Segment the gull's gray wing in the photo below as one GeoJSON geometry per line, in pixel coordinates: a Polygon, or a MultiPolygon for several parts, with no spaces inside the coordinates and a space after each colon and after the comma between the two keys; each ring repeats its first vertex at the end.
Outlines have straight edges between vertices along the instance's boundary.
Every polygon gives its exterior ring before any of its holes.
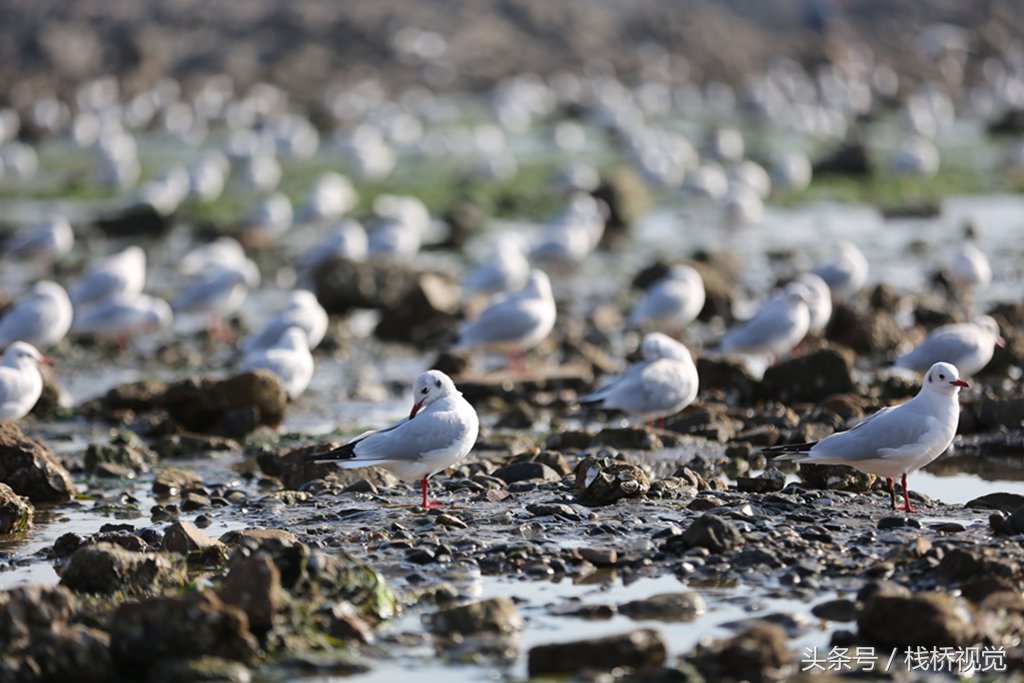
{"type": "Polygon", "coordinates": [[[0,347],[5,347],[17,340],[29,340],[41,335],[45,329],[53,324],[56,319],[56,310],[50,301],[41,301],[32,297],[18,304],[0,320],[0,347]]]}
{"type": "Polygon", "coordinates": [[[942,361],[959,365],[959,360],[978,351],[979,336],[976,330],[957,326],[938,330],[910,352],[897,359],[896,365],[920,371],[926,370],[935,363],[942,361]]]}
{"type": "Polygon", "coordinates": [[[814,458],[822,457],[842,461],[870,460],[883,458],[897,450],[912,449],[914,445],[927,441],[929,433],[940,426],[938,419],[933,416],[917,411],[909,403],[884,409],[845,432],[837,433],[825,438],[809,451],[814,458]]]}
{"type": "Polygon", "coordinates": [[[516,339],[526,336],[542,322],[543,316],[541,308],[545,304],[538,300],[525,300],[509,299],[497,303],[484,310],[480,317],[465,324],[460,331],[459,346],[469,346],[516,339]]]}
{"type": "Polygon", "coordinates": [[[723,351],[762,346],[767,342],[778,338],[788,333],[793,324],[792,317],[792,309],[784,299],[779,298],[773,300],[760,309],[755,316],[739,326],[727,332],[723,337],[720,345],[723,351]]]}
{"type": "Polygon", "coordinates": [[[449,410],[420,415],[397,424],[391,428],[376,432],[357,442],[354,449],[356,460],[370,461],[416,460],[425,454],[450,447],[466,432],[466,424],[454,410],[449,410]]]}

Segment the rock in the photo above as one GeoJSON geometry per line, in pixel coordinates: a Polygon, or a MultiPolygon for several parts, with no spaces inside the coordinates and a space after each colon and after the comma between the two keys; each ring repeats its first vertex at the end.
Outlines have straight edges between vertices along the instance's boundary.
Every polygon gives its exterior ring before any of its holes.
{"type": "Polygon", "coordinates": [[[812,174],[814,178],[830,175],[837,175],[857,177],[866,177],[872,175],[874,170],[867,147],[861,142],[856,140],[844,142],[834,150],[815,162],[812,167],[812,174]]]}
{"type": "Polygon", "coordinates": [[[678,539],[690,547],[703,547],[714,553],[720,553],[731,550],[743,544],[745,540],[737,528],[732,523],[718,515],[706,513],[692,522],[678,539]]]}
{"type": "Polygon", "coordinates": [[[71,556],[61,578],[60,584],[77,591],[91,593],[113,593],[121,590],[127,593],[139,593],[157,590],[161,587],[179,585],[186,581],[184,570],[172,563],[168,558],[158,554],[148,554],[126,550],[117,545],[105,542],[79,548],[71,556]]]}
{"type": "Polygon", "coordinates": [[[242,435],[261,425],[276,426],[283,420],[287,404],[287,395],[281,382],[275,375],[265,370],[243,373],[224,379],[202,378],[190,378],[170,385],[160,401],[174,420],[190,431],[223,433],[232,436],[242,435]]]}
{"type": "Polygon", "coordinates": [[[240,662],[214,657],[199,657],[199,658],[168,661],[160,667],[158,671],[152,672],[149,680],[153,683],[181,683],[185,681],[192,683],[252,683],[252,674],[248,668],[240,662]]]}
{"type": "Polygon", "coordinates": [[[281,479],[283,485],[289,489],[298,490],[306,483],[315,479],[329,478],[336,481],[343,486],[349,486],[363,480],[379,488],[394,487],[399,480],[385,470],[378,468],[361,468],[357,470],[348,470],[342,469],[332,462],[317,464],[306,460],[309,455],[329,452],[341,444],[327,443],[302,447],[284,453],[270,452],[262,452],[258,454],[257,461],[262,471],[269,475],[281,479]]]}
{"type": "Polygon", "coordinates": [[[265,543],[272,542],[282,546],[291,546],[299,543],[298,538],[290,532],[282,529],[244,529],[229,531],[222,535],[219,540],[229,546],[235,546],[243,543],[250,542],[257,547],[261,546],[265,543]]]}
{"type": "Polygon", "coordinates": [[[562,479],[561,475],[550,467],[542,463],[529,461],[523,462],[513,462],[494,471],[491,476],[501,479],[507,484],[520,481],[537,480],[554,482],[562,479]]]}
{"type": "Polygon", "coordinates": [[[736,479],[737,489],[742,492],[759,493],[766,493],[780,491],[786,486],[786,479],[785,475],[773,467],[770,467],[757,477],[752,478],[746,477],[739,477],[736,479]]]}
{"type": "Polygon", "coordinates": [[[859,354],[870,354],[886,352],[897,347],[903,339],[904,333],[892,314],[883,310],[874,310],[866,311],[853,308],[847,304],[839,304],[833,309],[833,314],[826,331],[827,339],[849,348],[859,354]]]}
{"type": "Polygon", "coordinates": [[[28,499],[17,495],[8,485],[0,482],[0,535],[25,531],[31,526],[34,509],[28,499]]]}
{"type": "Polygon", "coordinates": [[[706,611],[706,605],[699,593],[693,592],[659,594],[643,600],[630,601],[617,607],[619,612],[626,615],[635,620],[653,620],[670,622],[685,621],[691,621],[706,611]]]}
{"type": "Polygon", "coordinates": [[[430,620],[431,630],[436,634],[450,636],[457,633],[468,635],[483,632],[502,634],[509,634],[522,630],[524,626],[524,621],[510,598],[500,597],[480,601],[439,611],[433,614],[430,620]]]}
{"type": "Polygon", "coordinates": [[[702,407],[689,410],[680,415],[670,418],[666,420],[666,428],[672,431],[701,437],[722,443],[732,440],[744,425],[740,421],[728,416],[721,407],[702,407]]]}
{"type": "Polygon", "coordinates": [[[975,642],[977,634],[969,608],[962,600],[936,594],[917,594],[910,596],[900,596],[877,594],[868,599],[857,615],[858,634],[871,642],[888,647],[961,647],[975,642]]]}
{"type": "Polygon", "coordinates": [[[855,359],[852,351],[841,347],[827,346],[800,356],[788,359],[767,368],[761,381],[757,386],[756,395],[759,400],[772,400],[787,404],[802,402],[817,402],[831,395],[849,392],[854,389],[852,371],[855,359]]]}
{"type": "Polygon", "coordinates": [[[183,496],[180,505],[181,511],[193,511],[205,508],[210,507],[211,503],[211,499],[207,496],[197,492],[190,491],[183,496]]]}
{"type": "Polygon", "coordinates": [[[738,361],[729,359],[712,359],[705,357],[698,357],[696,361],[702,391],[717,390],[725,394],[726,400],[739,404],[746,404],[752,401],[756,390],[756,380],[744,364],[738,361]]]}
{"type": "Polygon", "coordinates": [[[667,649],[659,634],[652,629],[642,629],[627,633],[598,639],[543,645],[532,648],[528,654],[528,673],[530,677],[550,676],[562,674],[573,674],[584,670],[609,671],[616,668],[627,667],[639,672],[653,670],[664,665],[667,649]]]}
{"type": "Polygon", "coordinates": [[[31,410],[30,414],[43,419],[49,419],[57,416],[60,410],[71,405],[71,400],[67,392],[60,383],[55,368],[50,365],[42,365],[39,370],[43,380],[43,389],[38,400],[31,410]]]}
{"type": "Polygon", "coordinates": [[[171,525],[164,534],[163,545],[166,550],[185,555],[195,552],[202,552],[214,547],[223,547],[222,543],[208,536],[201,531],[193,523],[180,521],[171,525]]]}
{"type": "Polygon", "coordinates": [[[638,450],[654,450],[662,448],[662,443],[659,437],[646,428],[629,427],[627,428],[605,428],[598,433],[596,439],[597,444],[621,450],[629,449],[638,450]]]}
{"type": "Polygon", "coordinates": [[[50,502],[63,502],[71,500],[76,492],[69,473],[60,463],[51,450],[43,443],[24,435],[15,423],[5,422],[0,424],[0,482],[6,483],[16,494],[29,498],[33,503],[50,502]]]}
{"type": "Polygon", "coordinates": [[[331,314],[344,314],[353,309],[371,309],[380,310],[398,307],[406,293],[414,287],[418,273],[407,266],[394,261],[356,262],[340,259],[333,259],[324,263],[315,274],[315,293],[322,306],[331,314]]]}
{"type": "Polygon", "coordinates": [[[592,507],[610,504],[624,498],[636,498],[644,496],[650,490],[650,481],[647,475],[639,466],[615,461],[609,458],[600,459],[590,455],[579,462],[575,470],[575,488],[576,498],[581,504],[592,507]]]}
{"type": "Polygon", "coordinates": [[[550,433],[545,441],[545,448],[557,451],[581,451],[591,447],[595,440],[595,434],[585,430],[566,430],[550,433]]]}
{"type": "Polygon", "coordinates": [[[111,464],[126,468],[129,472],[137,474],[148,471],[150,467],[155,461],[154,455],[132,431],[119,432],[106,444],[90,444],[87,448],[84,458],[85,469],[90,472],[95,472],[102,464],[111,464]]]}
{"type": "Polygon", "coordinates": [[[238,607],[244,611],[248,618],[251,629],[257,633],[267,632],[272,626],[274,616],[284,605],[286,597],[281,586],[280,572],[270,556],[262,552],[258,552],[250,556],[238,555],[232,560],[227,578],[219,593],[220,598],[226,603],[238,607]]]}
{"type": "Polygon", "coordinates": [[[420,345],[433,345],[447,340],[457,319],[456,315],[460,308],[458,285],[448,277],[427,273],[417,276],[408,290],[403,293],[397,306],[382,308],[379,322],[375,330],[375,336],[382,341],[405,342],[420,345]]]}
{"type": "Polygon", "coordinates": [[[140,202],[131,206],[119,209],[98,218],[95,223],[96,227],[107,236],[111,238],[122,238],[127,237],[136,238],[145,236],[152,237],[164,234],[169,229],[171,222],[168,216],[164,216],[148,203],[140,202]]]}
{"type": "Polygon", "coordinates": [[[361,618],[352,604],[346,601],[340,601],[332,606],[330,612],[330,619],[327,630],[333,637],[343,640],[353,640],[363,643],[372,643],[375,639],[372,628],[365,619],[361,618]]]}
{"type": "Polygon", "coordinates": [[[181,433],[167,435],[154,440],[151,445],[153,450],[162,459],[176,458],[181,457],[190,458],[213,453],[242,453],[242,446],[238,441],[229,438],[206,434],[181,433]]]}
{"type": "Polygon", "coordinates": [[[874,475],[864,473],[851,467],[842,465],[816,465],[802,462],[799,466],[798,475],[802,482],[814,488],[823,489],[841,490],[862,493],[870,491],[875,479],[874,475]]]}
{"type": "Polygon", "coordinates": [[[90,418],[103,418],[116,421],[125,414],[146,413],[160,408],[163,395],[167,389],[167,383],[161,380],[150,379],[141,381],[119,385],[109,390],[101,397],[89,401],[79,406],[78,411],[90,418]]]}
{"type": "Polygon", "coordinates": [[[832,599],[816,605],[811,609],[812,614],[822,619],[831,621],[844,622],[848,622],[853,621],[856,617],[856,605],[853,601],[846,599],[832,599]]]}
{"type": "Polygon", "coordinates": [[[581,515],[573,508],[569,505],[562,503],[531,503],[526,506],[526,510],[531,514],[538,517],[547,516],[555,516],[570,520],[577,520],[581,519],[581,515]]]}
{"type": "Polygon", "coordinates": [[[210,590],[181,597],[160,597],[122,604],[115,613],[110,623],[111,652],[115,666],[122,675],[138,678],[150,671],[159,671],[165,664],[182,659],[183,655],[192,658],[211,656],[245,663],[253,661],[258,651],[258,643],[249,630],[247,617],[241,609],[224,603],[210,590]]]}
{"type": "Polygon", "coordinates": [[[156,475],[152,488],[155,495],[169,497],[178,495],[180,491],[191,486],[200,484],[202,480],[199,475],[192,471],[174,467],[169,467],[162,470],[156,475]]]}
{"type": "Polygon", "coordinates": [[[758,683],[783,679],[786,668],[793,660],[786,646],[787,637],[784,629],[778,625],[766,623],[756,623],[745,631],[730,638],[714,641],[707,645],[699,644],[693,653],[686,658],[709,681],[746,681],[758,683]]]}
{"type": "Polygon", "coordinates": [[[647,188],[641,177],[633,167],[628,165],[618,165],[603,177],[600,185],[593,192],[594,197],[604,202],[608,208],[608,216],[599,246],[607,248],[621,241],[635,221],[649,210],[650,198],[647,188]]]}
{"type": "Polygon", "coordinates": [[[618,552],[613,548],[584,547],[576,548],[575,553],[582,559],[598,567],[607,567],[616,566],[618,559],[618,552]]]}

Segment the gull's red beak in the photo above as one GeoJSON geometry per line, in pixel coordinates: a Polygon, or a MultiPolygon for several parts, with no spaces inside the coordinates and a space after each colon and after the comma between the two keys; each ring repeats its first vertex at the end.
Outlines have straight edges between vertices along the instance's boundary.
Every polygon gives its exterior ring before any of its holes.
{"type": "Polygon", "coordinates": [[[423,401],[419,401],[413,405],[410,415],[410,419],[414,418],[423,405],[423,401]]]}
{"type": "Polygon", "coordinates": [[[42,364],[46,365],[53,366],[54,364],[53,360],[49,357],[48,356],[44,356],[41,361],[42,364]]]}
{"type": "Polygon", "coordinates": [[[1006,344],[1006,342],[1004,338],[1000,336],[1001,337],[997,337],[996,344],[997,346],[1001,348],[1005,348],[1006,344]]]}
{"type": "Polygon", "coordinates": [[[953,381],[950,382],[951,385],[964,388],[968,388],[969,384],[966,382],[960,379],[953,381]]]}

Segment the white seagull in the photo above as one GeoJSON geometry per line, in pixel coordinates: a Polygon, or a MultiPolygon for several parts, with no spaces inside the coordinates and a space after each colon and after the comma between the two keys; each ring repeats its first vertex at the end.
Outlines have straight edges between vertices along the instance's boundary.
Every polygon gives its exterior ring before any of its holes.
{"type": "Polygon", "coordinates": [[[960,388],[969,386],[960,378],[956,366],[940,361],[929,368],[918,395],[903,404],[885,408],[857,424],[850,430],[833,434],[818,442],[786,445],[763,449],[767,455],[777,455],[779,460],[791,460],[801,463],[847,465],[877,476],[885,477],[890,491],[892,508],[914,513],[910,503],[907,476],[933,461],[950,446],[956,431],[960,409],[958,397],[960,388]],[[900,478],[905,506],[897,508],[894,479],[900,478]]]}
{"type": "Polygon", "coordinates": [[[466,274],[461,283],[462,289],[468,293],[492,295],[501,292],[520,290],[525,285],[529,276],[530,266],[524,252],[521,238],[515,233],[506,233],[499,236],[495,244],[495,250],[488,258],[466,274]]]}
{"type": "Polygon", "coordinates": [[[993,356],[995,347],[1004,343],[997,323],[991,316],[983,315],[970,322],[945,325],[935,329],[924,341],[911,351],[899,357],[895,362],[895,366],[923,371],[935,363],[942,361],[955,365],[964,376],[972,376],[985,367],[993,356]]]}
{"type": "Polygon", "coordinates": [[[634,365],[592,393],[579,399],[580,404],[622,411],[645,420],[659,419],[675,414],[693,402],[697,395],[699,380],[696,367],[687,348],[666,335],[659,333],[650,333],[644,337],[641,346],[643,361],[634,365]]]}
{"type": "Polygon", "coordinates": [[[705,290],[703,280],[698,271],[688,265],[672,265],[662,279],[651,285],[637,302],[630,314],[627,324],[630,328],[640,327],[647,323],[661,324],[673,329],[681,329],[697,318],[705,303],[705,290]]]}
{"type": "Polygon", "coordinates": [[[69,253],[74,243],[74,235],[71,225],[64,216],[56,216],[39,223],[27,226],[10,237],[4,244],[4,253],[9,257],[28,257],[36,260],[43,264],[49,264],[56,258],[69,253]]]}
{"type": "Polygon", "coordinates": [[[721,352],[751,355],[759,355],[766,354],[777,358],[795,348],[806,335],[810,324],[810,315],[807,303],[808,293],[806,287],[794,281],[788,285],[782,293],[769,301],[750,319],[727,331],[720,342],[721,352]]]}
{"type": "Polygon", "coordinates": [[[133,336],[149,334],[170,328],[173,321],[173,314],[170,305],[163,299],[142,294],[135,297],[118,296],[92,307],[74,319],[71,328],[72,334],[89,334],[106,339],[116,340],[122,348],[127,347],[128,341],[133,336]]]}
{"type": "Polygon", "coordinates": [[[413,385],[414,403],[410,415],[378,431],[372,432],[328,453],[311,455],[308,459],[317,462],[335,462],[342,468],[381,466],[401,478],[421,481],[422,508],[442,508],[442,502],[428,499],[428,481],[430,476],[460,462],[470,451],[476,442],[479,426],[476,411],[462,396],[448,376],[439,370],[431,370],[419,376],[413,385]]]}
{"type": "Polygon", "coordinates": [[[0,320],[0,348],[5,347],[16,341],[26,342],[38,348],[46,349],[60,342],[66,335],[72,323],[73,312],[72,305],[67,293],[61,285],[50,281],[41,281],[33,285],[28,294],[14,305],[0,320]]]}
{"type": "Polygon", "coordinates": [[[556,307],[549,279],[543,271],[534,269],[530,274],[526,287],[519,292],[497,297],[482,312],[479,317],[461,325],[455,349],[466,349],[480,347],[508,353],[510,367],[520,365],[524,362],[524,352],[542,342],[553,329],[556,317],[556,307]]]}
{"type": "Polygon", "coordinates": [[[43,388],[43,380],[39,370],[39,364],[49,362],[38,350],[28,343],[18,341],[12,344],[7,348],[0,362],[0,421],[16,421],[28,414],[39,399],[43,388]]]}
{"type": "Polygon", "coordinates": [[[284,386],[289,397],[293,400],[303,393],[311,381],[314,370],[314,361],[309,349],[306,331],[298,327],[288,327],[280,336],[272,346],[265,348],[256,348],[246,354],[241,367],[243,372],[259,369],[269,370],[279,378],[284,386]]]}
{"type": "Polygon", "coordinates": [[[835,258],[814,270],[814,274],[822,278],[830,288],[834,304],[844,302],[858,292],[866,283],[869,270],[869,264],[861,251],[851,242],[843,240],[837,244],[835,258]]]}
{"type": "Polygon", "coordinates": [[[831,318],[833,310],[831,292],[827,283],[819,276],[812,273],[803,273],[794,280],[805,286],[808,292],[807,304],[810,316],[809,333],[816,334],[823,333],[831,318]]]}
{"type": "Polygon", "coordinates": [[[299,328],[306,336],[308,349],[312,350],[318,346],[325,336],[329,321],[328,314],[311,291],[304,290],[296,290],[289,293],[288,305],[268,320],[261,330],[242,341],[242,349],[244,353],[275,347],[289,328],[299,328]]]}
{"type": "Polygon", "coordinates": [[[100,260],[88,267],[84,275],[70,291],[70,300],[76,308],[92,305],[117,295],[132,296],[140,294],[144,287],[146,276],[146,259],[144,251],[139,246],[130,246],[122,251],[100,260]]]}
{"type": "Polygon", "coordinates": [[[227,331],[223,325],[223,319],[239,309],[247,296],[249,289],[258,286],[260,279],[258,267],[250,260],[246,259],[243,263],[234,267],[213,271],[193,283],[174,300],[172,307],[176,314],[206,314],[208,318],[208,327],[213,336],[227,336],[227,331]]]}

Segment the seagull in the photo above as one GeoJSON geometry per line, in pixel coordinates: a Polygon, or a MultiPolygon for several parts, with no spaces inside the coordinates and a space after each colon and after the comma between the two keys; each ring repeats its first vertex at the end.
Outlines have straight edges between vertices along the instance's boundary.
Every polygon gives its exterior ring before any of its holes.
{"type": "Polygon", "coordinates": [[[238,266],[246,260],[245,250],[237,240],[228,236],[224,236],[205,244],[196,247],[189,251],[181,260],[178,265],[179,271],[186,275],[202,275],[212,269],[222,269],[238,266]]]}
{"type": "Polygon", "coordinates": [[[70,252],[74,243],[74,234],[71,225],[64,216],[55,216],[39,223],[27,226],[10,237],[4,244],[4,254],[9,257],[28,257],[34,259],[47,269],[54,259],[70,252]]]}
{"type": "Polygon", "coordinates": [[[681,329],[697,318],[705,303],[705,290],[703,280],[698,271],[688,265],[672,265],[662,279],[654,283],[637,302],[630,314],[627,324],[630,328],[640,327],[646,323],[660,323],[676,328],[681,329]]]}
{"type": "Polygon", "coordinates": [[[70,299],[76,309],[95,304],[116,295],[134,296],[142,293],[146,276],[146,259],[144,251],[139,247],[134,245],[94,263],[87,269],[84,275],[70,292],[70,299]]]}
{"type": "Polygon", "coordinates": [[[311,350],[317,347],[325,336],[329,321],[327,313],[312,292],[305,290],[295,290],[290,293],[287,307],[269,319],[260,331],[246,338],[242,343],[242,351],[247,354],[259,350],[275,347],[288,329],[298,328],[305,334],[307,349],[311,350]]]}
{"type": "Polygon", "coordinates": [[[135,297],[118,296],[92,307],[74,319],[70,329],[73,334],[90,334],[98,337],[117,340],[122,349],[127,347],[128,340],[134,336],[147,334],[170,328],[173,320],[173,314],[170,305],[163,299],[142,294],[135,297]]]}
{"type": "Polygon", "coordinates": [[[206,314],[208,318],[208,327],[213,336],[226,336],[227,332],[224,328],[223,318],[237,311],[244,301],[250,288],[258,286],[260,279],[258,268],[254,262],[248,259],[239,265],[219,270],[214,270],[194,283],[174,300],[172,307],[176,314],[206,314]]]}
{"type": "Polygon", "coordinates": [[[463,278],[461,285],[464,291],[474,294],[487,294],[491,295],[502,292],[519,290],[526,284],[530,269],[529,263],[523,251],[522,241],[518,235],[513,233],[506,233],[499,236],[496,242],[494,251],[487,259],[472,270],[463,278]]]}
{"type": "Polygon", "coordinates": [[[945,325],[934,330],[928,338],[911,351],[899,357],[895,362],[895,366],[922,371],[941,360],[955,365],[964,376],[972,376],[985,367],[992,358],[995,346],[1004,344],[997,322],[991,316],[983,315],[971,322],[945,325]]]}
{"type": "Polygon", "coordinates": [[[39,399],[43,388],[43,380],[39,370],[39,364],[50,362],[36,348],[25,342],[18,341],[10,345],[6,350],[0,362],[0,421],[16,421],[28,414],[39,399]]]}
{"type": "Polygon", "coordinates": [[[643,361],[634,365],[592,393],[579,399],[580,404],[622,411],[645,420],[661,419],[675,414],[693,402],[697,395],[699,381],[696,367],[687,348],[666,335],[659,333],[650,333],[644,337],[640,347],[643,361]]]}
{"type": "Polygon", "coordinates": [[[365,261],[368,250],[368,240],[366,232],[362,224],[354,219],[345,218],[328,228],[323,237],[300,256],[296,265],[301,280],[309,280],[322,265],[332,258],[338,258],[353,261],[365,261]]]}
{"type": "Polygon", "coordinates": [[[542,342],[553,329],[556,317],[555,303],[549,279],[543,271],[535,269],[531,272],[525,288],[515,293],[496,297],[478,317],[461,325],[455,350],[479,347],[503,351],[508,354],[510,367],[523,365],[524,352],[542,342]]]}
{"type": "Polygon", "coordinates": [[[17,302],[0,320],[0,347],[6,347],[16,341],[22,341],[44,349],[54,346],[64,338],[72,323],[73,312],[72,305],[67,293],[61,285],[50,281],[41,281],[33,285],[27,296],[17,302]]]}
{"type": "Polygon", "coordinates": [[[430,476],[460,462],[470,451],[476,442],[479,426],[477,414],[471,404],[466,401],[448,376],[439,370],[431,370],[420,375],[413,385],[414,403],[410,415],[378,431],[372,432],[325,454],[312,454],[308,459],[317,462],[335,462],[342,468],[373,466],[383,467],[402,479],[417,479],[421,481],[422,507],[429,509],[443,507],[441,502],[428,499],[428,481],[430,476]]]}
{"type": "Polygon", "coordinates": [[[547,225],[540,241],[530,252],[530,258],[536,261],[558,265],[575,265],[581,263],[598,245],[603,235],[609,209],[607,204],[584,192],[577,192],[570,199],[563,211],[547,225]]]}
{"type": "Polygon", "coordinates": [[[869,269],[868,263],[862,252],[851,242],[842,239],[837,245],[835,259],[817,268],[813,272],[824,280],[831,290],[833,304],[844,302],[857,293],[863,287],[867,280],[869,269]]]}
{"type": "Polygon", "coordinates": [[[810,315],[807,303],[808,294],[807,288],[797,282],[788,284],[781,295],[775,297],[765,304],[752,318],[727,331],[720,342],[721,352],[751,355],[767,354],[776,357],[780,356],[795,348],[806,335],[810,324],[810,315]]]}
{"type": "Polygon", "coordinates": [[[956,431],[960,409],[958,398],[959,390],[969,385],[959,377],[958,369],[949,363],[940,362],[930,366],[918,395],[901,405],[884,408],[847,431],[836,433],[818,442],[778,446],[764,449],[766,455],[778,456],[778,460],[791,460],[801,463],[847,465],[877,476],[885,477],[889,488],[892,508],[910,512],[915,512],[910,503],[907,476],[933,461],[950,446],[956,431]],[[894,479],[900,476],[905,506],[897,508],[894,479]]]}
{"type": "Polygon", "coordinates": [[[827,283],[820,277],[812,273],[803,273],[794,280],[806,287],[809,295],[807,304],[810,316],[809,333],[817,335],[823,333],[831,318],[833,309],[830,289],[827,283]]]}
{"type": "Polygon", "coordinates": [[[241,367],[243,372],[259,369],[269,370],[281,380],[289,397],[293,400],[303,393],[311,381],[314,370],[314,363],[307,340],[307,332],[299,327],[295,326],[286,328],[278,339],[272,346],[265,348],[256,348],[246,354],[241,367]]]}
{"type": "Polygon", "coordinates": [[[959,297],[968,316],[973,313],[974,293],[975,289],[983,289],[991,283],[992,277],[991,267],[987,256],[971,242],[964,242],[950,262],[948,270],[948,276],[955,294],[959,297]]]}

